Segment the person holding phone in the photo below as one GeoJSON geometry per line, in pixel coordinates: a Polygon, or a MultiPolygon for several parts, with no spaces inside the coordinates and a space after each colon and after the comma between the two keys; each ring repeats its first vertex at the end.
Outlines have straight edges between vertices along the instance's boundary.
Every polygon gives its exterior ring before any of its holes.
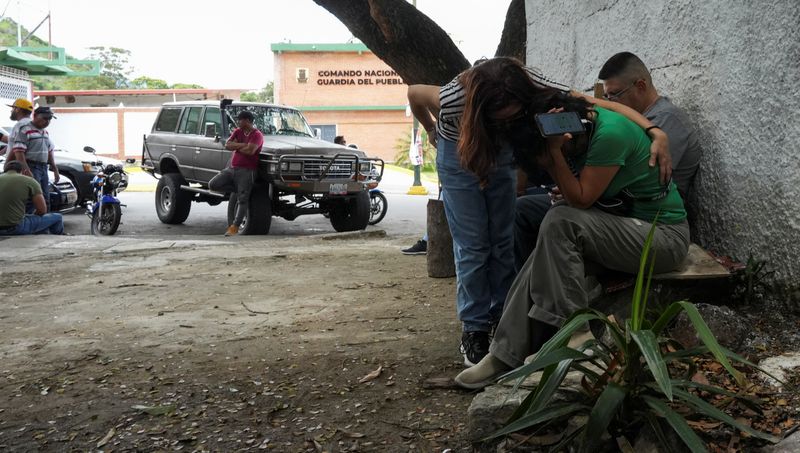
{"type": "Polygon", "coordinates": [[[588,290],[585,286],[586,271],[596,265],[622,272],[637,273],[643,245],[653,222],[656,228],[651,252],[655,255],[655,273],[674,270],[685,259],[690,241],[686,212],[676,186],[672,181],[661,182],[659,169],[649,165],[651,141],[644,130],[622,115],[551,88],[527,103],[519,126],[528,129],[527,154],[550,175],[561,191],[564,200],[550,208],[542,223],[534,251],[517,276],[508,294],[502,318],[498,325],[487,355],[475,366],[460,373],[454,380],[464,388],[481,388],[506,371],[523,364],[526,357],[534,353],[556,333],[563,321],[575,311],[588,306],[588,290]],[[572,112],[588,123],[587,132],[563,133],[557,127],[553,135],[536,126],[536,114],[572,112]],[[622,198],[624,210],[612,213],[598,207],[598,202],[622,198]],[[582,169],[576,177],[566,159],[575,160],[582,169]]]}
{"type": "MultiPolygon", "coordinates": [[[[661,96],[653,83],[650,71],[640,58],[629,52],[620,52],[609,58],[603,65],[598,74],[598,79],[602,80],[605,94],[602,99],[597,99],[578,93],[572,93],[602,107],[614,109],[614,104],[622,104],[640,113],[665,133],[669,138],[668,152],[661,155],[651,154],[650,166],[658,164],[662,180],[673,179],[684,201],[689,201],[695,176],[698,170],[702,149],[698,135],[686,113],[672,103],[668,97],[661,96]]],[[[516,202],[514,227],[515,265],[517,270],[521,269],[533,250],[537,239],[540,225],[550,206],[562,196],[556,186],[547,193],[541,194],[526,194],[519,197],[516,202]]]]}
{"type": "MultiPolygon", "coordinates": [[[[533,121],[533,106],[540,106],[543,98],[558,92],[571,99],[565,87],[548,80],[537,71],[526,67],[514,58],[498,57],[480,61],[457,76],[445,86],[411,85],[408,90],[409,104],[414,115],[428,132],[429,141],[437,148],[437,166],[447,220],[452,236],[457,278],[456,302],[458,317],[462,324],[461,350],[466,367],[474,365],[488,353],[491,335],[503,312],[503,305],[515,275],[513,245],[514,206],[516,195],[513,161],[530,166],[536,165],[531,153],[525,152],[540,136],[533,121]]],[[[668,143],[665,134],[652,129],[655,148],[666,154],[668,143]]],[[[642,127],[653,126],[650,122],[629,108],[619,107],[642,127]]]]}

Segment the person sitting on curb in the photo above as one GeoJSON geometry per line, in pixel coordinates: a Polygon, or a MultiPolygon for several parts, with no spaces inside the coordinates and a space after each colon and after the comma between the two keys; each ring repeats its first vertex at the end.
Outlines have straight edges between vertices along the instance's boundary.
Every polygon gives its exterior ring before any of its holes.
{"type": "Polygon", "coordinates": [[[237,235],[240,227],[248,213],[250,196],[257,174],[259,158],[264,139],[262,134],[254,125],[254,116],[251,112],[244,110],[237,115],[238,126],[232,133],[225,145],[226,149],[233,152],[230,165],[215,176],[209,182],[209,190],[232,194],[231,198],[235,197],[237,201],[236,211],[234,221],[226,230],[225,236],[237,235]]]}
{"type": "Polygon", "coordinates": [[[23,169],[23,163],[16,161],[8,162],[6,173],[0,174],[0,235],[56,234],[60,235],[64,233],[63,219],[60,213],[47,213],[47,208],[40,185],[35,179],[21,174],[23,169]],[[35,214],[25,214],[27,202],[31,202],[35,208],[35,214]]]}
{"type": "MultiPolygon", "coordinates": [[[[687,115],[666,97],[660,96],[652,81],[651,75],[645,64],[635,55],[629,52],[622,52],[614,55],[606,61],[599,72],[598,78],[603,81],[606,100],[616,102],[631,108],[640,113],[666,133],[669,139],[669,155],[658,157],[658,165],[672,164],[661,170],[663,176],[670,175],[685,203],[688,201],[702,152],[699,139],[687,115]]],[[[553,201],[560,199],[560,194],[556,188],[552,195],[548,193],[522,196],[517,199],[515,210],[514,233],[515,255],[515,267],[519,271],[533,251],[539,232],[540,226],[553,201]]],[[[606,107],[602,101],[575,93],[591,103],[606,107]]],[[[656,161],[652,155],[650,165],[655,165],[656,161]]]]}

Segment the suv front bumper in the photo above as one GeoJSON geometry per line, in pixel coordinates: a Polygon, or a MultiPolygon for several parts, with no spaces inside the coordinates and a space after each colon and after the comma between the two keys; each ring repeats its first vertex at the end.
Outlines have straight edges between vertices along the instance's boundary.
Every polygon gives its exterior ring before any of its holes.
{"type": "Polygon", "coordinates": [[[384,160],[377,158],[368,158],[349,153],[339,153],[333,156],[305,155],[287,155],[281,156],[276,159],[268,159],[261,162],[261,169],[266,171],[268,177],[277,189],[291,192],[309,194],[313,193],[326,194],[333,196],[351,194],[376,187],[382,178],[384,167],[384,160]]]}

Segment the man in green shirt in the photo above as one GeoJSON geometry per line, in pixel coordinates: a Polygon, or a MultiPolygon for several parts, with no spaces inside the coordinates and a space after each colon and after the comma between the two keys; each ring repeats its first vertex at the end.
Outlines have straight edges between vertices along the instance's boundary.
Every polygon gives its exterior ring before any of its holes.
{"type": "Polygon", "coordinates": [[[21,174],[23,167],[19,161],[8,162],[6,173],[0,174],[0,235],[55,234],[64,234],[62,215],[57,213],[47,213],[47,208],[40,185],[35,179],[21,174]],[[31,215],[25,214],[26,203],[31,201],[35,209],[35,214],[31,215]]]}

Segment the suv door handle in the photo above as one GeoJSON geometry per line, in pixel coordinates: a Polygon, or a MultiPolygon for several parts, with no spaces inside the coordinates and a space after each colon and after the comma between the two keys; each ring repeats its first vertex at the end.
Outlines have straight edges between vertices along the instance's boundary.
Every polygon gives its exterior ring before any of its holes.
{"type": "Polygon", "coordinates": [[[195,147],[195,153],[198,154],[200,153],[200,147],[195,147]]]}
{"type": "Polygon", "coordinates": [[[170,145],[170,148],[173,152],[176,148],[176,145],[170,145]]]}

